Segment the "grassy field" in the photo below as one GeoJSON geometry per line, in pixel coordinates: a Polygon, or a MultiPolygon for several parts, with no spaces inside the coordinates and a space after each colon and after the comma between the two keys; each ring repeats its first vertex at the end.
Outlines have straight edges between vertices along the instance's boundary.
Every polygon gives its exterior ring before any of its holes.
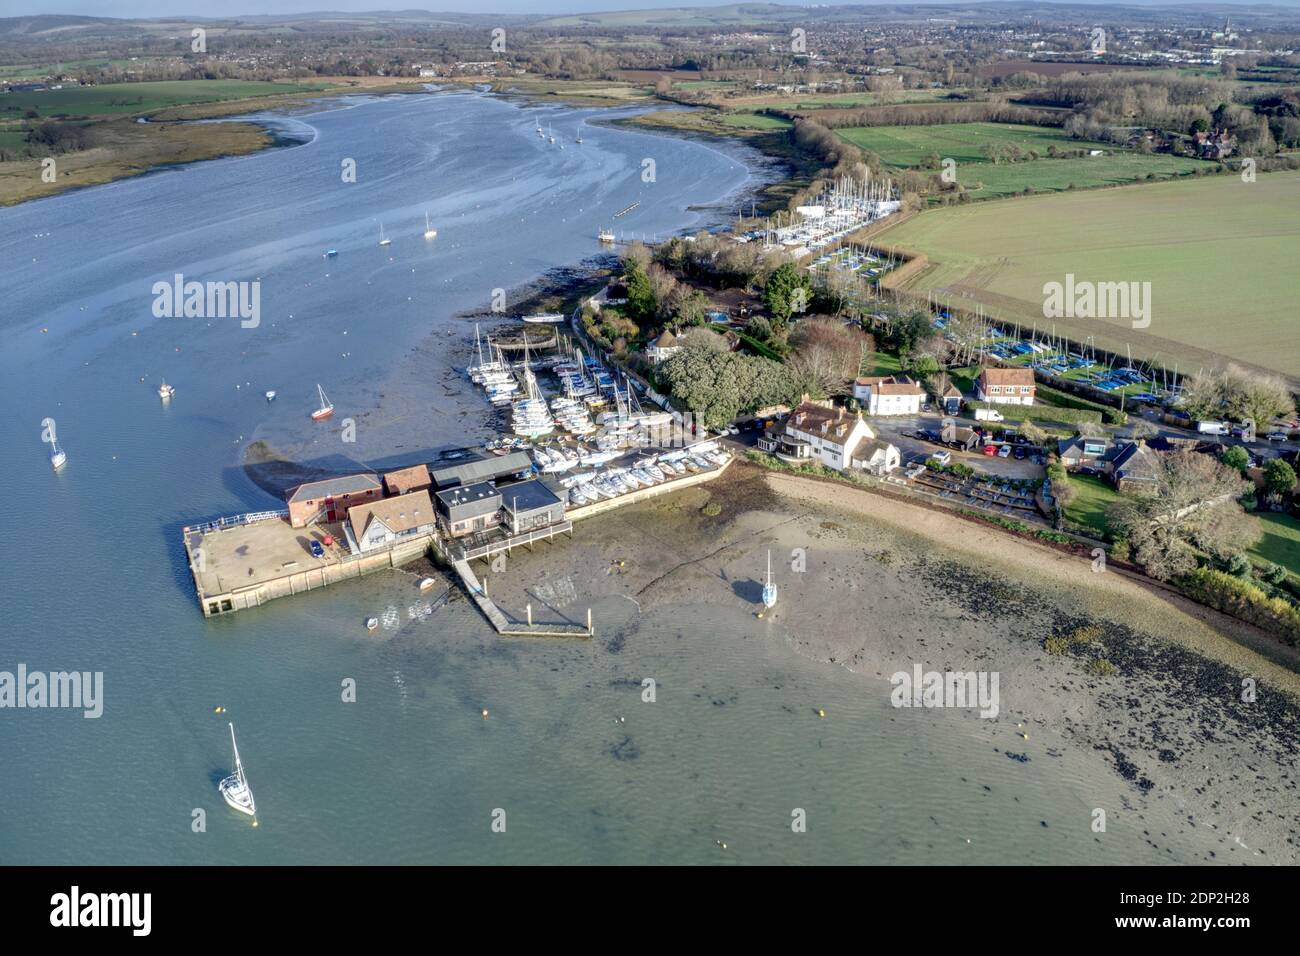
{"type": "Polygon", "coordinates": [[[991,198],[1022,192],[1027,188],[1045,191],[1127,183],[1151,176],[1162,178],[1187,174],[1205,164],[1197,160],[1160,154],[1145,155],[1102,144],[1075,140],[1056,128],[1025,125],[974,122],[925,126],[853,127],[836,131],[843,139],[879,155],[887,165],[897,168],[917,168],[929,155],[955,160],[957,181],[975,198],[991,198]],[[1024,150],[1039,153],[1040,159],[993,164],[984,150],[994,144],[1013,144],[1024,150]],[[1045,157],[1049,147],[1065,150],[1102,149],[1104,156],[1054,159],[1045,157]]]}
{"type": "Polygon", "coordinates": [[[57,116],[79,117],[131,115],[177,106],[324,89],[326,84],[271,83],[233,80],[193,80],[131,83],[81,87],[40,92],[10,93],[0,98],[0,118],[21,118],[29,111],[36,111],[42,119],[57,116]]]}
{"type": "Polygon", "coordinates": [[[1078,474],[1072,474],[1070,480],[1070,485],[1076,492],[1076,497],[1065,509],[1066,517],[1071,523],[1091,529],[1099,536],[1104,536],[1107,530],[1105,513],[1108,506],[1119,498],[1119,494],[1107,480],[1098,477],[1078,474]]]}
{"type": "Polygon", "coordinates": [[[763,130],[786,129],[794,125],[789,121],[784,119],[763,114],[740,112],[742,113],[727,113],[720,116],[718,121],[728,126],[763,130]]]}
{"type": "Polygon", "coordinates": [[[907,284],[909,291],[932,292],[956,306],[981,306],[1004,323],[1050,328],[1081,341],[1091,335],[1099,347],[1123,353],[1130,344],[1135,357],[1150,358],[1185,369],[1220,364],[1227,358],[1300,378],[1300,336],[1296,336],[1297,263],[1300,259],[1297,177],[1294,172],[1262,173],[1253,184],[1225,175],[1114,189],[1071,192],[931,210],[882,233],[878,241],[927,254],[931,264],[907,284]],[[1135,329],[1131,318],[1044,318],[1044,284],[1064,281],[1068,273],[1078,282],[1151,282],[1151,322],[1145,329],[1135,329]]]}
{"type": "Polygon", "coordinates": [[[1259,514],[1258,518],[1264,532],[1263,537],[1249,553],[1252,558],[1285,566],[1294,575],[1300,576],[1300,520],[1290,516],[1277,514],[1259,514]]]}

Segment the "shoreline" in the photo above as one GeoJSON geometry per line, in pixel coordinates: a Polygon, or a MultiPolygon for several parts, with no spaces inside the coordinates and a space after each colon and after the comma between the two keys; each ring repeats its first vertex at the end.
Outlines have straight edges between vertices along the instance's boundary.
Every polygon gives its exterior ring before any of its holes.
{"type": "MultiPolygon", "coordinates": [[[[563,592],[571,611],[616,596],[632,601],[640,613],[671,613],[689,621],[691,607],[721,605],[753,613],[756,629],[780,630],[794,653],[856,674],[871,693],[888,693],[888,676],[917,664],[940,670],[978,669],[1001,672],[1002,709],[997,719],[973,721],[990,746],[1017,760],[1042,761],[1067,750],[1101,761],[1124,781],[1139,814],[1145,801],[1174,801],[1188,829],[1210,828],[1221,834],[1221,847],[1202,862],[1234,861],[1245,852],[1254,863],[1300,861],[1300,814],[1296,812],[1294,766],[1300,735],[1300,676],[1222,634],[1227,618],[1196,605],[1168,602],[1124,575],[1094,575],[1086,562],[915,506],[760,469],[738,460],[726,480],[587,520],[571,542],[509,557],[510,573],[493,577],[493,596],[507,608],[563,592]],[[762,619],[757,618],[764,554],[770,547],[780,592],[779,604],[762,619]],[[1095,631],[1095,642],[1055,655],[1043,646],[1048,635],[1095,631]],[[1101,676],[1087,666],[1098,653],[1115,662],[1117,674],[1101,676]],[[1258,703],[1238,700],[1241,678],[1257,680],[1258,703]],[[797,547],[805,551],[807,573],[792,574],[789,555],[797,547]],[[716,518],[701,511],[707,501],[722,505],[716,518]]],[[[624,630],[602,634],[598,619],[596,640],[622,642],[624,630]]]]}

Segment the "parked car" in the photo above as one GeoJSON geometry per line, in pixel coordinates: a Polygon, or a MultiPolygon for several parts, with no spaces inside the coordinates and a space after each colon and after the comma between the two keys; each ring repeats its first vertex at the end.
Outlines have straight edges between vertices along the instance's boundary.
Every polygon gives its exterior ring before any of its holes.
{"type": "Polygon", "coordinates": [[[983,454],[990,456],[997,455],[998,449],[996,445],[989,444],[984,446],[982,450],[983,454]]]}
{"type": "Polygon", "coordinates": [[[312,539],[309,543],[310,550],[313,557],[318,558],[322,558],[326,555],[323,547],[319,541],[312,539]]]}
{"type": "Polygon", "coordinates": [[[1006,458],[1010,456],[1011,450],[1011,445],[1002,445],[998,450],[997,455],[1001,458],[1006,458]]]}
{"type": "Polygon", "coordinates": [[[1026,449],[1022,445],[1016,447],[1014,450],[1014,457],[1018,460],[1024,460],[1027,455],[1026,449]]]}
{"type": "Polygon", "coordinates": [[[1269,432],[1266,436],[1266,440],[1279,442],[1288,440],[1288,436],[1286,433],[1279,431],[1269,432]]]}
{"type": "Polygon", "coordinates": [[[932,407],[930,403],[924,403],[922,406],[922,411],[927,413],[932,411],[932,407]]]}

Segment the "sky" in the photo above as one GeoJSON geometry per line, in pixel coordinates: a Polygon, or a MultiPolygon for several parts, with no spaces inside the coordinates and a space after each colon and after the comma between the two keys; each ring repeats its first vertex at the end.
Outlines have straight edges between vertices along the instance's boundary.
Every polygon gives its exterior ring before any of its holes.
{"type": "MultiPolygon", "coordinates": [[[[543,13],[556,14],[618,10],[729,5],[740,0],[430,0],[426,2],[395,0],[224,0],[218,3],[211,0],[0,0],[0,17],[46,14],[72,14],[128,18],[176,16],[221,17],[260,14],[296,14],[326,11],[347,12],[386,10],[421,10],[478,13],[543,13]]],[[[1178,5],[1177,0],[1065,0],[1072,3],[1101,3],[1178,5]]],[[[1263,0],[1274,5],[1291,6],[1300,0],[1263,0]]],[[[815,5],[797,0],[776,0],[790,6],[815,5]]],[[[1214,5],[1251,2],[1247,0],[1218,0],[1214,5]]],[[[835,5],[846,0],[826,0],[818,5],[835,5]]],[[[928,0],[891,0],[900,3],[924,3],[928,0]]],[[[1195,0],[1194,5],[1203,5],[1206,0],[1195,0]]]]}

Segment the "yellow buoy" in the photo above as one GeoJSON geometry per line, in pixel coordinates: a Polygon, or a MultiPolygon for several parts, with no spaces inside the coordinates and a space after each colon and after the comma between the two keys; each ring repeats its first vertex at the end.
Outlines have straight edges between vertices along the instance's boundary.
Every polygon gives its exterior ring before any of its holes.
{"type": "Polygon", "coordinates": [[[822,709],[819,708],[817,712],[819,717],[824,719],[827,713],[822,709]]]}

